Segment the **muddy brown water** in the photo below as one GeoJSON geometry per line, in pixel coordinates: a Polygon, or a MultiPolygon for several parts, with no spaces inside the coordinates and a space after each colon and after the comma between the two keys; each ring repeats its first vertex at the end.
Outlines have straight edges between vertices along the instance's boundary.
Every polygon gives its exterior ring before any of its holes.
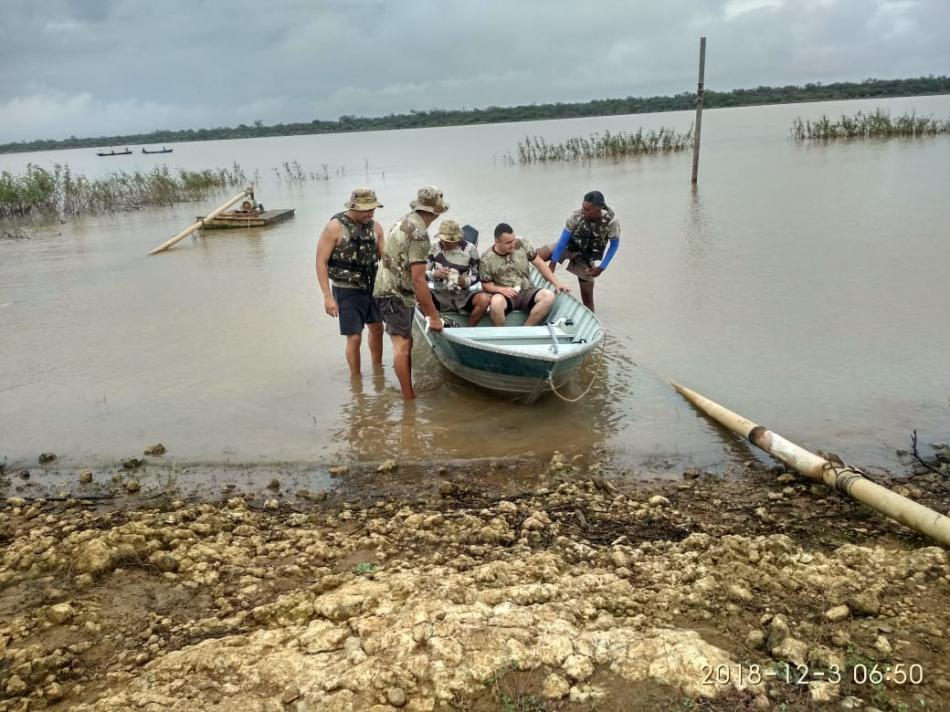
{"type": "Polygon", "coordinates": [[[250,174],[259,171],[258,198],[269,208],[295,207],[296,218],[271,229],[206,232],[155,258],[144,255],[232,192],[197,203],[31,226],[32,240],[0,240],[0,455],[10,467],[34,463],[39,452],[56,451],[60,466],[108,466],[163,441],[169,463],[231,463],[424,461],[491,456],[546,460],[554,449],[606,458],[620,471],[677,472],[686,467],[722,468],[748,457],[749,449],[699,417],[665,383],[672,377],[809,448],[823,448],[862,465],[903,470],[898,454],[916,427],[923,448],[950,440],[950,335],[947,325],[950,204],[944,199],[950,175],[950,137],[799,144],[788,139],[790,121],[873,109],[950,116],[950,96],[707,111],[698,191],[689,190],[689,155],[526,167],[505,165],[501,158],[529,133],[552,141],[607,130],[690,126],[690,112],[440,129],[177,144],[173,155],[96,158],[93,149],[0,156],[0,170],[64,163],[89,176],[161,165],[197,169],[238,163],[250,174]],[[448,217],[477,226],[485,237],[501,219],[536,245],[553,240],[586,189],[601,189],[623,223],[623,244],[614,264],[597,285],[598,312],[610,335],[603,362],[580,371],[574,393],[596,378],[588,398],[574,405],[549,397],[530,409],[509,403],[449,376],[421,344],[413,354],[419,401],[402,403],[390,368],[354,383],[347,375],[335,322],[324,314],[312,266],[318,232],[356,184],[373,184],[385,205],[377,215],[386,228],[403,214],[418,185],[437,182],[452,205],[448,217]],[[329,180],[293,183],[275,178],[274,169],[296,159],[307,173],[328,168],[329,180]]]}

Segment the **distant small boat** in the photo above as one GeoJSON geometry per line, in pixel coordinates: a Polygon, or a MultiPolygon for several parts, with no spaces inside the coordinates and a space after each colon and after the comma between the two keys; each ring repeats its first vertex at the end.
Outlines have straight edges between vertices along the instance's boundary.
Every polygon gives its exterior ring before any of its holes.
{"type": "Polygon", "coordinates": [[[169,153],[173,152],[173,148],[167,148],[163,146],[161,150],[148,150],[143,147],[141,152],[144,154],[158,154],[169,153]]]}
{"type": "Polygon", "coordinates": [[[109,152],[97,151],[96,155],[102,157],[107,156],[130,155],[133,153],[127,146],[124,151],[120,151],[110,150],[109,152]]]}

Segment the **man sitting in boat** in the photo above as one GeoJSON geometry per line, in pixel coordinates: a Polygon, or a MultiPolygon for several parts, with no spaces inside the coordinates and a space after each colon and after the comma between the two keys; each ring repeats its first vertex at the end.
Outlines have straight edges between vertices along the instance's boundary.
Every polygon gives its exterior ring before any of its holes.
{"type": "MultiPolygon", "coordinates": [[[[490,318],[494,326],[504,326],[507,313],[516,309],[528,313],[524,326],[538,325],[551,310],[556,296],[550,289],[534,287],[531,278],[530,265],[534,266],[554,287],[559,292],[569,292],[568,288],[558,281],[549,267],[538,255],[537,251],[526,240],[515,236],[513,228],[506,223],[500,223],[494,230],[495,243],[481,256],[479,272],[483,291],[491,295],[489,302],[490,318]]],[[[484,313],[484,306],[475,305],[470,323],[477,323],[484,313]]]]}
{"type": "Polygon", "coordinates": [[[432,293],[436,306],[440,311],[469,312],[473,310],[475,302],[483,300],[486,308],[491,297],[485,293],[470,291],[470,287],[478,281],[479,256],[475,246],[465,240],[461,229],[455,220],[445,219],[441,223],[434,243],[429,251],[427,278],[433,285],[432,293]]]}
{"type": "Polygon", "coordinates": [[[594,280],[606,269],[619,247],[620,235],[620,224],[614,213],[606,204],[602,192],[594,190],[584,195],[580,209],[570,214],[558,242],[539,248],[540,259],[549,261],[553,273],[558,263],[568,260],[567,270],[577,276],[583,304],[594,312],[594,280]]]}

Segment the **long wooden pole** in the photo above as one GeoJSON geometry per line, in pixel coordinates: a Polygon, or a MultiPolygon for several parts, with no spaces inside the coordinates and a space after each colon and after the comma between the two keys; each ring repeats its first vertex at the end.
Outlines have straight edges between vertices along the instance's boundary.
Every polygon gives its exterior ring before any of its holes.
{"type": "Polygon", "coordinates": [[[249,186],[236,196],[232,198],[214,210],[206,216],[198,220],[193,224],[153,250],[149,252],[149,256],[165,251],[198,229],[208,221],[214,218],[240,200],[246,197],[253,195],[253,186],[249,186]]]}
{"type": "Polygon", "coordinates": [[[750,421],[717,403],[689,389],[674,382],[673,387],[701,411],[718,422],[814,481],[820,482],[841,492],[946,546],[950,546],[950,518],[921,505],[865,478],[861,473],[851,468],[836,466],[819,456],[750,421]]]}
{"type": "Polygon", "coordinates": [[[704,97],[704,77],[705,57],[706,37],[700,37],[700,56],[696,108],[696,114],[693,153],[691,184],[696,184],[698,179],[698,171],[702,117],[702,113],[704,97]]]}

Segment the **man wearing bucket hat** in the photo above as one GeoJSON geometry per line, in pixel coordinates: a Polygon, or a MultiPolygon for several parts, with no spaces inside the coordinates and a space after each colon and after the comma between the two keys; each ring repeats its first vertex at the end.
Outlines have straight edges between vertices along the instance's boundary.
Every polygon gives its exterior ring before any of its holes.
{"type": "Polygon", "coordinates": [[[411,375],[411,358],[413,311],[417,303],[421,311],[429,320],[430,329],[437,331],[442,330],[443,324],[430,292],[426,278],[426,270],[430,244],[428,226],[449,208],[440,189],[434,186],[419,188],[416,199],[410,202],[411,211],[391,228],[387,236],[381,258],[381,267],[373,293],[387,332],[392,340],[394,355],[394,366],[403,397],[408,400],[415,398],[411,375]]]}
{"type": "Polygon", "coordinates": [[[367,326],[369,333],[369,346],[373,367],[382,368],[382,320],[372,294],[377,272],[378,261],[382,253],[384,237],[381,225],[374,220],[374,210],[382,206],[371,188],[359,187],[353,191],[344,206],[346,210],[333,216],[324,229],[318,241],[316,257],[316,269],[318,282],[323,293],[325,311],[330,316],[339,318],[340,333],[346,337],[346,358],[352,376],[359,376],[361,369],[360,353],[363,328],[367,326]]]}
{"type": "Polygon", "coordinates": [[[433,294],[437,308],[441,311],[470,312],[479,299],[490,300],[489,295],[478,292],[471,292],[469,287],[478,282],[479,255],[475,246],[464,239],[462,230],[455,220],[445,219],[440,224],[435,242],[429,251],[427,278],[433,283],[433,294]]]}
{"type": "Polygon", "coordinates": [[[566,269],[577,276],[582,299],[585,306],[594,312],[594,279],[605,271],[619,247],[620,237],[620,224],[614,213],[606,204],[603,194],[594,189],[583,196],[581,208],[571,213],[557,242],[539,249],[538,254],[544,261],[549,261],[552,272],[556,269],[556,265],[565,260],[569,261],[566,269]]]}

